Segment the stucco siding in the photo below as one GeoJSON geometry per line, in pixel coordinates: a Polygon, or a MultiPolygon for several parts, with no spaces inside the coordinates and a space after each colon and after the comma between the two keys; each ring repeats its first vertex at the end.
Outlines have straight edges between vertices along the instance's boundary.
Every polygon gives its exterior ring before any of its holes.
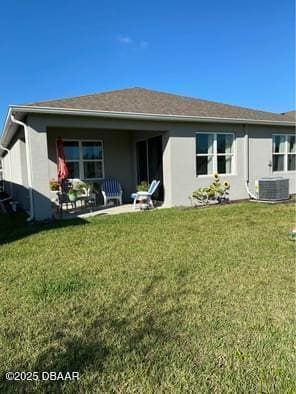
{"type": "Polygon", "coordinates": [[[26,156],[25,151],[25,145],[24,141],[19,134],[20,139],[16,139],[13,145],[11,146],[9,155],[6,154],[3,161],[3,175],[5,182],[5,186],[8,193],[12,195],[13,199],[19,203],[21,208],[27,211],[29,208],[28,183],[27,174],[26,156]]]}
{"type": "MultiPolygon", "coordinates": [[[[212,176],[196,176],[196,144],[195,137],[197,132],[229,132],[234,133],[235,137],[234,148],[234,173],[230,175],[220,175],[221,181],[229,180],[231,185],[230,196],[232,200],[245,199],[249,197],[245,187],[246,171],[245,138],[245,125],[209,124],[184,124],[174,125],[170,130],[171,158],[171,205],[176,206],[190,204],[189,196],[191,195],[192,191],[200,187],[208,186],[212,180],[212,176]]],[[[290,179],[290,193],[296,193],[295,178],[295,171],[277,173],[273,173],[272,169],[269,165],[272,159],[272,135],[280,133],[287,134],[294,134],[293,128],[282,127],[258,126],[248,126],[249,140],[249,186],[251,191],[255,193],[255,181],[261,177],[272,176],[282,176],[290,179]]]]}
{"type": "Polygon", "coordinates": [[[196,175],[196,133],[201,132],[225,132],[234,133],[235,138],[234,149],[234,173],[230,175],[221,176],[221,180],[229,180],[231,184],[231,199],[240,199],[246,197],[243,183],[244,175],[244,133],[242,125],[195,124],[189,125],[183,124],[175,127],[170,131],[171,147],[172,194],[172,205],[186,205],[190,204],[189,198],[194,190],[200,187],[208,186],[212,181],[212,175],[196,175]]]}
{"type": "Polygon", "coordinates": [[[273,172],[270,164],[272,163],[272,134],[295,134],[295,129],[287,127],[275,127],[254,126],[256,125],[249,127],[249,142],[250,172],[250,188],[253,192],[255,189],[254,185],[256,180],[262,177],[273,176],[281,176],[289,179],[290,194],[296,193],[296,184],[295,179],[296,173],[295,171],[281,172],[273,172]]]}
{"type": "Polygon", "coordinates": [[[33,206],[35,219],[40,220],[45,220],[51,217],[52,215],[51,203],[49,198],[49,182],[48,159],[47,132],[43,121],[38,118],[30,115],[27,120],[28,129],[27,140],[29,151],[29,166],[31,169],[31,178],[32,192],[33,206]]]}
{"type": "MultiPolygon", "coordinates": [[[[162,135],[163,149],[163,178],[165,198],[164,205],[168,206],[190,205],[189,197],[195,189],[210,185],[213,176],[196,176],[196,133],[200,132],[223,133],[229,132],[234,134],[234,169],[231,175],[221,176],[222,181],[226,179],[230,181],[231,185],[230,196],[232,200],[249,198],[245,187],[245,180],[248,173],[249,179],[249,188],[254,192],[255,180],[263,176],[278,175],[290,178],[290,193],[296,193],[295,172],[283,173],[273,173],[269,164],[272,159],[272,134],[282,133],[287,134],[294,134],[294,127],[278,127],[235,124],[164,122],[83,117],[47,115],[31,115],[27,118],[30,147],[30,165],[32,169],[32,181],[34,196],[34,207],[37,219],[41,220],[51,216],[49,180],[57,177],[56,139],[60,136],[64,139],[91,140],[102,140],[104,152],[104,178],[116,178],[121,183],[124,190],[124,201],[130,201],[129,195],[134,192],[137,181],[135,144],[137,140],[162,135]],[[249,174],[246,167],[246,130],[249,136],[249,174]]],[[[10,154],[13,165],[13,173],[12,182],[21,186],[26,197],[19,192],[13,196],[28,208],[28,179],[24,137],[20,135],[12,145],[10,154]]],[[[8,175],[8,161],[6,155],[3,161],[4,173],[6,180],[8,175]]]]}
{"type": "Polygon", "coordinates": [[[9,171],[10,173],[9,164],[9,156],[7,153],[2,159],[2,164],[3,178],[5,182],[8,182],[10,177],[9,171]]]}

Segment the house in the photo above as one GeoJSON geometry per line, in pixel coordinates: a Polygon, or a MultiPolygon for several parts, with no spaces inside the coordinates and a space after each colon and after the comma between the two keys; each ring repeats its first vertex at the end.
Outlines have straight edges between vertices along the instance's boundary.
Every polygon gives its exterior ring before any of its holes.
{"type": "Polygon", "coordinates": [[[188,198],[194,189],[210,184],[212,172],[219,172],[222,180],[227,179],[231,182],[231,199],[248,198],[247,186],[253,193],[256,179],[266,176],[277,175],[288,177],[290,181],[290,193],[295,193],[295,171],[296,159],[295,130],[295,112],[278,114],[181,96],[140,88],[132,88],[63,99],[9,106],[1,141],[1,156],[3,160],[5,181],[12,185],[13,196],[37,221],[52,217],[50,198],[49,181],[57,176],[57,164],[56,141],[58,137],[63,137],[66,157],[71,176],[98,183],[104,178],[115,178],[121,183],[124,190],[124,200],[128,201],[138,182],[144,180],[161,179],[162,188],[158,196],[166,207],[185,205],[190,203],[188,198]]]}

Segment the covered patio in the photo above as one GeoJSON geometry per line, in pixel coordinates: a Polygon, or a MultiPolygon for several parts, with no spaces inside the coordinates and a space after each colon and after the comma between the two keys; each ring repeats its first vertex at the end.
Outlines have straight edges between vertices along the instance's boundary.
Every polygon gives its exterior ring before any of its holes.
{"type": "Polygon", "coordinates": [[[170,145],[170,132],[168,127],[165,123],[125,119],[115,119],[99,117],[46,114],[34,114],[27,115],[26,122],[16,120],[12,124],[18,134],[18,138],[9,157],[13,160],[15,154],[20,162],[15,163],[20,170],[17,179],[10,181],[9,175],[6,179],[6,183],[11,185],[13,198],[20,203],[20,207],[29,213],[28,221],[34,220],[41,221],[56,217],[57,206],[53,203],[54,197],[50,185],[51,181],[58,181],[58,155],[57,142],[60,137],[63,141],[65,149],[65,160],[69,170],[69,178],[78,178],[85,182],[96,190],[96,203],[92,210],[101,210],[104,203],[100,188],[103,181],[111,179],[119,182],[123,191],[122,200],[123,204],[132,204],[131,194],[136,192],[138,184],[142,181],[150,183],[155,179],[161,182],[153,199],[166,206],[170,205],[171,178],[170,145]]]}
{"type": "Polygon", "coordinates": [[[47,127],[47,134],[49,183],[57,179],[58,159],[57,141],[61,138],[64,146],[65,161],[69,170],[68,179],[79,179],[89,186],[95,196],[95,203],[86,205],[81,203],[75,204],[75,208],[59,205],[57,200],[50,191],[51,204],[54,218],[69,218],[84,215],[113,214],[133,211],[131,195],[137,190],[137,185],[142,182],[151,183],[154,179],[159,180],[160,184],[153,196],[156,206],[162,205],[164,201],[163,168],[163,152],[165,148],[165,132],[161,131],[133,130],[104,129],[56,127],[47,127]],[[110,201],[111,205],[104,205],[103,197],[101,191],[102,182],[107,179],[115,180],[120,183],[123,191],[122,196],[123,205],[119,206],[114,205],[116,201],[110,201]]]}

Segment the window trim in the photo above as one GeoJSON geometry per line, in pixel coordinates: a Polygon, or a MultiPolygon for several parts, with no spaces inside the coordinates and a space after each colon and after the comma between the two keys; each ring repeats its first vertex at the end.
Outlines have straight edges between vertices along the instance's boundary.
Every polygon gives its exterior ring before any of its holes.
{"type": "Polygon", "coordinates": [[[288,152],[288,137],[293,136],[295,137],[295,134],[291,134],[275,133],[277,134],[272,134],[272,142],[271,153],[272,157],[271,161],[272,167],[272,173],[275,174],[291,173],[296,172],[296,168],[295,170],[288,170],[288,156],[291,155],[295,155],[296,157],[296,152],[288,152]],[[273,152],[274,142],[274,137],[276,137],[277,136],[284,136],[285,138],[285,148],[284,152],[273,152]],[[283,155],[284,157],[284,170],[274,170],[273,167],[273,156],[276,155],[283,155]]]}
{"type": "Polygon", "coordinates": [[[195,176],[198,177],[205,177],[203,178],[209,177],[207,178],[212,177],[213,174],[197,174],[196,160],[197,156],[202,156],[206,157],[211,156],[213,157],[213,173],[218,173],[217,169],[218,165],[217,164],[217,157],[220,156],[232,156],[232,164],[231,173],[220,174],[218,175],[225,176],[231,176],[236,175],[236,136],[235,132],[231,132],[225,131],[227,132],[219,131],[198,131],[196,132],[195,133],[195,176]],[[197,135],[200,134],[211,134],[214,136],[213,145],[213,153],[211,154],[197,154],[196,151],[197,135]],[[217,153],[217,135],[220,135],[218,134],[228,135],[232,135],[233,141],[232,148],[232,152],[231,154],[217,153]]]}
{"type": "Polygon", "coordinates": [[[105,178],[104,151],[104,147],[103,140],[85,139],[78,139],[66,138],[68,139],[63,139],[64,142],[78,142],[79,152],[79,160],[65,160],[67,164],[67,162],[78,162],[79,164],[79,179],[90,182],[93,181],[99,181],[105,178]],[[102,149],[102,158],[100,159],[93,159],[83,160],[83,155],[82,144],[85,142],[94,142],[101,143],[102,149]],[[83,163],[89,161],[98,162],[98,161],[102,162],[102,177],[90,178],[85,178],[84,175],[84,168],[83,163]]]}

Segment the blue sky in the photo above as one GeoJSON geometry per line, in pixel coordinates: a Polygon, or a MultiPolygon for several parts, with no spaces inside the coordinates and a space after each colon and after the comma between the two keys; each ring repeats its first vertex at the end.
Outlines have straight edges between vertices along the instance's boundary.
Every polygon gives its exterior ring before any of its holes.
{"type": "Polygon", "coordinates": [[[0,2],[0,121],[2,125],[8,105],[84,94],[127,87],[138,86],[201,98],[277,112],[292,110],[294,106],[294,55],[294,2],[290,0],[225,0],[159,1],[61,0],[42,1],[32,0],[12,0],[0,2]]]}

